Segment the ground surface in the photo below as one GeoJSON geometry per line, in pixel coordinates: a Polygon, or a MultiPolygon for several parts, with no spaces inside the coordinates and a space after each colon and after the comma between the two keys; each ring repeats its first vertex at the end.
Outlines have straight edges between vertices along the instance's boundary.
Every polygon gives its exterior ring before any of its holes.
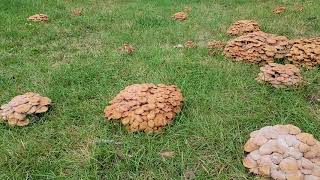
{"type": "Polygon", "coordinates": [[[248,133],[264,126],[290,122],[320,139],[320,113],[319,106],[310,103],[307,98],[317,87],[320,82],[320,74],[317,69],[303,72],[304,77],[310,84],[306,87],[295,90],[277,90],[265,85],[260,85],[254,80],[259,70],[259,66],[233,62],[220,55],[209,58],[205,44],[210,40],[229,40],[225,30],[235,21],[241,19],[254,19],[260,23],[264,31],[287,36],[291,38],[310,37],[320,35],[320,5],[317,0],[286,1],[258,0],[160,0],[112,1],[104,0],[86,1],[58,0],[54,1],[20,0],[0,0],[0,104],[5,103],[15,96],[29,91],[33,91],[49,97],[54,101],[53,109],[42,117],[39,122],[25,128],[10,128],[3,124],[0,128],[0,179],[96,179],[180,179],[186,174],[194,173],[197,179],[253,179],[242,165],[243,150],[242,146],[248,137],[248,133]],[[117,123],[104,123],[103,110],[109,100],[127,85],[145,82],[175,84],[181,88],[186,99],[183,111],[176,119],[174,125],[165,129],[162,133],[149,135],[143,133],[129,134],[117,123]],[[48,14],[50,19],[49,23],[31,23],[26,21],[27,17],[39,12],[48,14]],[[189,19],[184,22],[173,22],[170,18],[174,13],[192,7],[189,19]],[[133,56],[121,56],[116,50],[125,42],[129,42],[137,49],[133,56]],[[172,49],[174,45],[186,42],[191,39],[201,47],[197,49],[185,50],[172,49]],[[279,15],[274,15],[271,10],[278,5],[285,5],[288,11],[279,15]],[[161,158],[158,153],[163,150],[174,151],[177,155],[172,158],[161,158]],[[72,8],[84,7],[83,16],[75,16],[70,13],[72,8]],[[298,10],[301,6],[305,9],[301,12],[298,10]]]}

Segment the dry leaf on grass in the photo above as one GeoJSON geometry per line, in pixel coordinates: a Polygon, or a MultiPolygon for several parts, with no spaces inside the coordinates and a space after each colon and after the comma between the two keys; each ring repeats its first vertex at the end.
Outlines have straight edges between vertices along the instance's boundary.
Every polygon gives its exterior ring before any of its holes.
{"type": "Polygon", "coordinates": [[[175,156],[175,152],[171,151],[162,151],[158,154],[161,156],[165,158],[175,157],[173,156],[175,156]]]}
{"type": "Polygon", "coordinates": [[[82,8],[76,8],[71,11],[73,15],[80,16],[82,15],[82,8]]]}

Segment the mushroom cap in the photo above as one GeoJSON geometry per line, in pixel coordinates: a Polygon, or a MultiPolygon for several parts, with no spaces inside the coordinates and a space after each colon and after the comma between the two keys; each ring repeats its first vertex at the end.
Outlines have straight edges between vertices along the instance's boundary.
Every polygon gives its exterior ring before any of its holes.
{"type": "Polygon", "coordinates": [[[169,86],[161,84],[156,85],[154,84],[135,84],[127,87],[118,94],[114,99],[110,101],[108,106],[104,109],[105,116],[108,120],[115,119],[121,120],[122,124],[126,126],[128,131],[134,132],[135,131],[139,131],[152,132],[161,130],[164,126],[171,123],[176,114],[181,110],[183,99],[181,92],[177,87],[173,85],[169,86]]]}
{"type": "Polygon", "coordinates": [[[267,177],[270,177],[274,179],[284,179],[282,180],[291,179],[302,179],[306,180],[313,179],[320,179],[320,142],[315,139],[312,134],[302,133],[298,127],[288,124],[290,125],[283,125],[267,126],[251,133],[249,139],[244,146],[244,150],[247,154],[243,161],[243,165],[248,168],[252,173],[267,177]]]}
{"type": "Polygon", "coordinates": [[[28,115],[38,113],[43,113],[47,111],[51,103],[51,99],[47,97],[43,97],[40,95],[36,93],[30,92],[14,97],[11,101],[6,104],[2,105],[0,108],[0,119],[2,119],[2,121],[7,123],[12,126],[24,126],[28,125],[30,121],[27,118],[28,115]]]}

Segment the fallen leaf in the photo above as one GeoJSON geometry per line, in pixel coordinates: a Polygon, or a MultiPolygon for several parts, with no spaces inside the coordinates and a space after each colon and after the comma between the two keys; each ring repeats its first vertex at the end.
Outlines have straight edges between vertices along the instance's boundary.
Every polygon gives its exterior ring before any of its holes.
{"type": "Polygon", "coordinates": [[[163,151],[159,153],[160,155],[161,156],[165,158],[175,157],[173,156],[175,156],[175,152],[171,151],[163,151]]]}

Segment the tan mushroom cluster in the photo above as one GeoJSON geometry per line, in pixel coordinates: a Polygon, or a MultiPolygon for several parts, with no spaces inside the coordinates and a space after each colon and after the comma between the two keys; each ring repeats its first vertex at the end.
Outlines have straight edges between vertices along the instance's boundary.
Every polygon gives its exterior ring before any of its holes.
{"type": "Polygon", "coordinates": [[[151,84],[135,84],[127,87],[118,94],[113,100],[109,102],[109,106],[106,107],[104,111],[105,113],[105,117],[109,120],[113,119],[117,119],[121,120],[122,124],[125,125],[128,131],[133,132],[137,131],[154,132],[161,130],[164,126],[171,123],[176,114],[181,110],[183,99],[181,92],[176,86],[172,85],[168,86],[169,85],[157,84],[159,85],[151,84]]]}
{"type": "Polygon", "coordinates": [[[273,9],[273,13],[278,14],[284,13],[286,10],[286,8],[282,6],[279,6],[273,9]]]}
{"type": "Polygon", "coordinates": [[[27,116],[32,114],[43,113],[47,111],[48,110],[48,106],[51,104],[51,100],[47,97],[43,97],[40,95],[36,93],[28,92],[28,93],[14,97],[9,103],[5,104],[0,107],[0,120],[1,120],[8,123],[9,125],[13,126],[17,125],[18,126],[25,126],[29,124],[29,119],[27,119],[27,116]]]}
{"type": "Polygon", "coordinates": [[[123,43],[123,46],[119,48],[119,51],[124,54],[129,54],[130,55],[131,53],[132,55],[135,50],[135,48],[131,45],[129,43],[125,43],[124,45],[123,43]]]}
{"type": "Polygon", "coordinates": [[[318,38],[303,39],[297,40],[293,40],[291,44],[292,44],[292,46],[287,56],[289,61],[290,61],[294,64],[300,66],[304,66],[310,68],[311,68],[320,64],[320,37],[316,37],[318,38]]]}
{"type": "Polygon", "coordinates": [[[250,20],[239,20],[241,21],[236,21],[227,31],[227,32],[229,35],[238,36],[243,35],[254,32],[260,31],[260,29],[259,25],[256,21],[250,20]]]}
{"type": "Polygon", "coordinates": [[[188,17],[187,13],[183,12],[178,12],[176,13],[172,16],[173,21],[174,20],[183,21],[187,19],[188,17]]]}
{"type": "Polygon", "coordinates": [[[48,15],[44,14],[36,14],[31,16],[27,19],[30,21],[39,22],[47,22],[48,20],[48,15]]]}
{"type": "Polygon", "coordinates": [[[269,63],[274,62],[274,59],[280,59],[285,57],[290,47],[290,44],[288,38],[283,36],[278,36],[271,34],[266,33],[259,31],[261,32],[256,32],[241,36],[229,41],[226,46],[224,50],[224,54],[229,58],[233,58],[237,61],[245,61],[251,63],[269,63]]]}
{"type": "Polygon", "coordinates": [[[311,134],[301,132],[299,128],[293,125],[276,125],[274,126],[267,126],[250,134],[250,138],[244,146],[244,150],[248,153],[243,160],[244,166],[248,168],[252,173],[267,177],[270,177],[277,180],[320,180],[320,142],[315,139],[311,134]]]}
{"type": "Polygon", "coordinates": [[[195,48],[196,46],[193,41],[190,40],[186,42],[185,45],[186,48],[195,48]]]}
{"type": "Polygon", "coordinates": [[[296,85],[297,85],[302,82],[302,77],[300,73],[300,69],[295,66],[291,64],[285,64],[285,65],[273,63],[270,63],[260,68],[260,72],[257,77],[256,80],[260,82],[265,82],[269,83],[273,86],[278,88],[291,86],[296,85]]]}
{"type": "Polygon", "coordinates": [[[208,47],[209,52],[207,53],[211,56],[213,56],[217,54],[222,51],[226,44],[225,42],[214,40],[210,41],[209,41],[207,45],[208,47]]]}

